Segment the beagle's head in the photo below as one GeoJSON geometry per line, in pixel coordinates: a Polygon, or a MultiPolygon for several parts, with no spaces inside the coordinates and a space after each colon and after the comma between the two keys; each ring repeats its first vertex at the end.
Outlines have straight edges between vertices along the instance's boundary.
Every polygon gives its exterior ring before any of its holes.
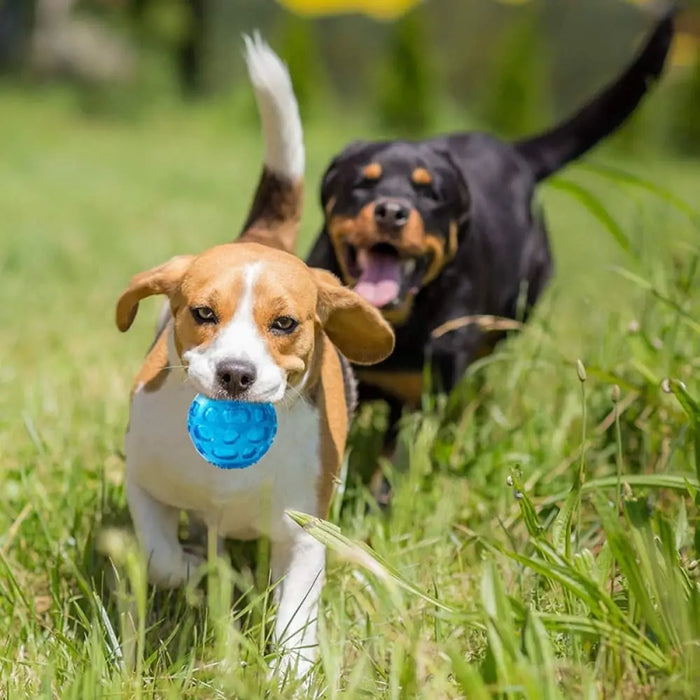
{"type": "Polygon", "coordinates": [[[375,306],[395,325],[401,324],[409,315],[415,295],[439,274],[456,253],[459,234],[469,212],[469,193],[464,177],[448,152],[425,142],[392,141],[388,142],[357,142],[350,145],[334,159],[323,178],[321,196],[326,219],[326,226],[344,281],[375,306]]]}
{"type": "Polygon", "coordinates": [[[255,243],[238,242],[214,247],[197,256],[179,256],[158,267],[135,275],[117,302],[116,321],[120,330],[126,331],[134,320],[140,300],[156,293],[169,296],[173,320],[172,330],[173,348],[186,370],[188,379],[196,390],[212,398],[237,399],[253,402],[278,402],[289,395],[302,393],[314,371],[317,355],[314,351],[323,332],[349,360],[361,364],[378,363],[392,352],[394,341],[393,332],[375,308],[357,294],[346,288],[330,273],[310,268],[293,255],[255,243]]]}

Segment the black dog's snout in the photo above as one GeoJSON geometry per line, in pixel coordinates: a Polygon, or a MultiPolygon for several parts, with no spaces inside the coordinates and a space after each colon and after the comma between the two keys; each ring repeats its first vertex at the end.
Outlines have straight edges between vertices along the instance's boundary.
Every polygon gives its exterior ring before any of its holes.
{"type": "Polygon", "coordinates": [[[232,397],[242,394],[252,386],[256,379],[256,368],[252,363],[245,361],[230,361],[219,364],[217,368],[217,379],[220,386],[223,389],[232,397]]]}
{"type": "Polygon", "coordinates": [[[411,209],[399,201],[393,200],[380,200],[375,204],[374,215],[375,220],[382,229],[389,231],[397,231],[402,228],[408,221],[411,209]]]}

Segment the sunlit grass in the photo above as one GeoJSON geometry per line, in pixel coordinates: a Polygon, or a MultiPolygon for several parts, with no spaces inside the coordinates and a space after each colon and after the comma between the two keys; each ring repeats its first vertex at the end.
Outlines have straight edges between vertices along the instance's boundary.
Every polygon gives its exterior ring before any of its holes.
{"type": "MultiPolygon", "coordinates": [[[[557,262],[557,275],[530,324],[472,370],[449,400],[426,401],[422,415],[406,418],[397,470],[386,467],[396,489],[391,514],[377,514],[365,489],[351,478],[333,508],[333,527],[317,520],[307,524],[331,549],[321,626],[321,657],[311,688],[330,697],[585,697],[695,696],[700,615],[697,587],[698,398],[700,394],[698,229],[685,210],[658,188],[692,204],[700,187],[700,165],[663,159],[621,164],[609,150],[592,160],[633,173],[657,189],[587,168],[572,168],[542,192],[557,262]],[[570,494],[580,467],[584,479],[579,493],[570,494]],[[585,366],[584,397],[575,362],[585,366]]],[[[259,173],[261,149],[255,118],[236,101],[148,113],[127,121],[80,117],[66,93],[35,97],[0,91],[0,218],[3,303],[0,312],[4,357],[0,369],[0,682],[7,697],[276,697],[294,692],[268,679],[270,628],[264,544],[234,552],[234,564],[212,568],[209,597],[196,588],[166,595],[147,588],[132,546],[122,486],[122,446],[130,381],[152,336],[147,312],[126,336],[113,327],[113,303],[131,274],[177,253],[193,252],[236,236],[259,173]]],[[[348,117],[308,124],[309,174],[301,250],[307,248],[320,223],[316,185],[330,154],[365,129],[348,117]]],[[[368,463],[381,415],[363,410],[356,423],[352,461],[368,463]]]]}

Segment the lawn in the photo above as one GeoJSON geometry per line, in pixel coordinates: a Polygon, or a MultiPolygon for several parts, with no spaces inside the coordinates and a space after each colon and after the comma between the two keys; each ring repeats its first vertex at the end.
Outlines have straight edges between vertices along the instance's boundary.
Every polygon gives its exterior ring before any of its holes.
{"type": "MultiPolygon", "coordinates": [[[[355,424],[351,475],[333,503],[332,521],[349,541],[325,524],[306,523],[331,549],[322,611],[320,663],[309,688],[332,697],[695,697],[700,679],[700,598],[697,579],[700,436],[696,401],[700,396],[700,280],[697,218],[688,205],[700,190],[700,163],[655,156],[629,162],[607,147],[542,189],[557,265],[556,276],[528,327],[474,367],[449,400],[425,401],[422,414],[406,417],[396,468],[385,465],[396,490],[391,513],[378,513],[355,473],[372,464],[382,410],[362,411],[355,424]]],[[[260,169],[261,146],[255,118],[231,101],[119,117],[89,118],[76,109],[71,93],[0,90],[0,232],[2,236],[2,346],[6,355],[0,369],[0,697],[287,697],[295,687],[268,679],[270,611],[266,606],[265,543],[234,553],[234,567],[213,564],[207,587],[166,595],[147,589],[131,540],[123,490],[122,444],[131,379],[151,338],[159,301],[149,301],[130,334],[120,335],[113,323],[114,302],[131,274],[179,253],[194,252],[234,237],[244,218],[260,169]]],[[[307,205],[300,249],[306,250],[319,227],[316,182],[331,154],[366,128],[346,116],[309,123],[307,205]]]]}

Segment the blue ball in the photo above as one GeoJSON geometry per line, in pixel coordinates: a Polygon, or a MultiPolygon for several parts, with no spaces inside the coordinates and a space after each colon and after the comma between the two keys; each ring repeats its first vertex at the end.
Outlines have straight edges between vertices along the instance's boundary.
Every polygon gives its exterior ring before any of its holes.
{"type": "Polygon", "coordinates": [[[197,451],[205,460],[222,469],[240,469],[249,467],[259,461],[269,449],[275,437],[277,429],[277,415],[271,403],[251,403],[238,401],[214,400],[199,394],[192,401],[188,414],[187,428],[191,439],[197,451]]]}

